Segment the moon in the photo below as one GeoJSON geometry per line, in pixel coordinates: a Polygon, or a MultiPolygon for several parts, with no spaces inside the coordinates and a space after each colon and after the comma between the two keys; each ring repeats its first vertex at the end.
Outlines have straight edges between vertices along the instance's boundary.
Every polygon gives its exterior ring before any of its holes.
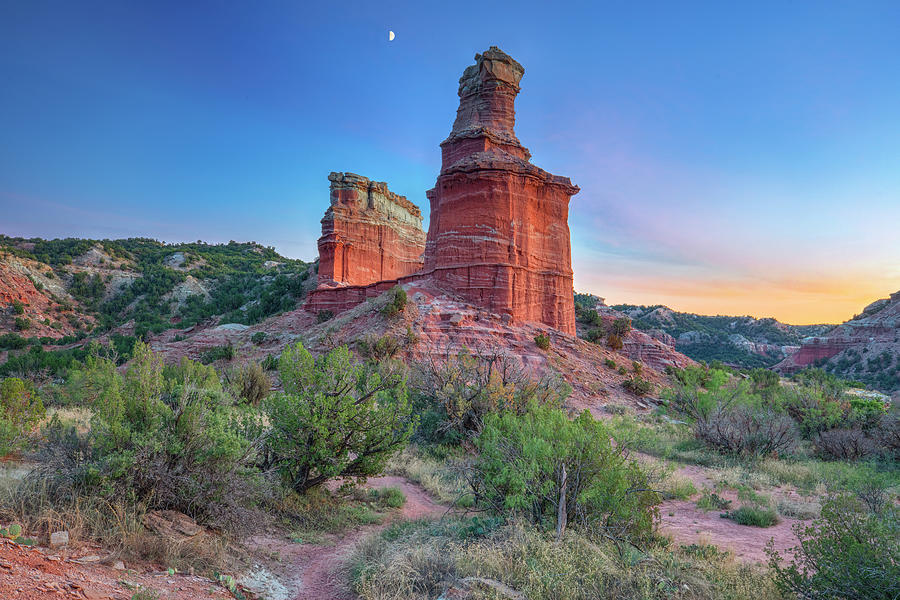
{"type": "Polygon", "coordinates": [[[393,31],[389,31],[389,41],[393,41],[395,38],[395,34],[393,31]]]}

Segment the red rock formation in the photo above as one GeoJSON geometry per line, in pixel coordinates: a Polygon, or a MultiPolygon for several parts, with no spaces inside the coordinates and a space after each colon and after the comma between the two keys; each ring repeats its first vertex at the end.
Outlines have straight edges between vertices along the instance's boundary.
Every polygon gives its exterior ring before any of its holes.
{"type": "Polygon", "coordinates": [[[403,197],[389,191],[386,183],[373,181],[355,174],[333,172],[328,176],[331,182],[330,205],[322,221],[322,235],[318,241],[320,260],[318,278],[320,285],[366,285],[411,274],[421,269],[425,240],[420,209],[403,197]]]}
{"type": "Polygon", "coordinates": [[[454,293],[474,305],[519,321],[539,322],[574,336],[575,320],[568,215],[569,198],[580,190],[568,178],[555,176],[529,163],[530,154],[514,135],[515,102],[524,68],[496,47],[492,47],[465,70],[459,85],[460,106],[450,135],[442,144],[442,167],[435,188],[427,192],[432,211],[422,270],[418,270],[421,240],[415,220],[421,216],[413,205],[387,191],[385,186],[351,174],[332,174],[332,205],[323,220],[323,234],[320,240],[319,288],[310,294],[307,310],[341,312],[397,284],[426,279],[437,288],[454,293]]]}
{"type": "Polygon", "coordinates": [[[502,51],[494,47],[475,57],[476,63],[465,70],[459,85],[460,106],[450,135],[442,144],[442,168],[435,187],[426,194],[432,204],[423,273],[475,305],[525,321],[536,321],[573,335],[575,331],[570,239],[567,222],[569,198],[580,190],[568,178],[555,176],[529,163],[530,152],[521,145],[514,132],[515,117],[514,102],[525,69],[502,51]]]}

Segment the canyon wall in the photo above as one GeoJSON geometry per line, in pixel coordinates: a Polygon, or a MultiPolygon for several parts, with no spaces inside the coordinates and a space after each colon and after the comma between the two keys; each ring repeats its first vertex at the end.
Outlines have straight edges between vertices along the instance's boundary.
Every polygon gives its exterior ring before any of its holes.
{"type": "Polygon", "coordinates": [[[415,273],[421,269],[425,240],[420,209],[407,199],[388,190],[386,183],[373,181],[352,173],[332,172],[328,178],[330,182],[330,205],[322,220],[322,235],[318,241],[320,259],[318,277],[319,285],[366,285],[415,273]]]}

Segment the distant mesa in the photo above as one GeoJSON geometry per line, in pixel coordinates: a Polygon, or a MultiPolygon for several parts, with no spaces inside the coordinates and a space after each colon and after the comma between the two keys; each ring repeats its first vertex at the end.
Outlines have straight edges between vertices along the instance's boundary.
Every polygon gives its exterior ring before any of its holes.
{"type": "Polygon", "coordinates": [[[441,143],[442,167],[434,188],[425,193],[431,205],[429,230],[422,247],[421,213],[414,204],[388,190],[387,186],[350,173],[331,173],[331,204],[322,221],[322,236],[319,241],[320,262],[319,287],[311,293],[306,309],[343,311],[398,284],[415,282],[452,293],[470,303],[513,320],[541,323],[574,336],[575,320],[568,211],[570,198],[580,190],[568,178],[553,175],[530,163],[530,153],[515,136],[515,100],[525,68],[494,45],[467,67],[459,81],[460,104],[450,135],[441,143]]]}

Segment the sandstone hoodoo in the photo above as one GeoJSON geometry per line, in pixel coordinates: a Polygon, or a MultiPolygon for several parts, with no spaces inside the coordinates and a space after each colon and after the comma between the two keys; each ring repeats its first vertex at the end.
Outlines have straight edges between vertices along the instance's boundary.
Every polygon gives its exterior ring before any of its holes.
{"type": "Polygon", "coordinates": [[[306,309],[342,311],[395,285],[417,280],[453,294],[474,305],[519,321],[539,322],[574,336],[575,320],[568,211],[570,197],[580,190],[568,178],[553,175],[529,163],[530,153],[516,138],[514,101],[525,69],[497,47],[491,47],[463,72],[459,85],[460,106],[450,134],[442,143],[442,168],[434,188],[426,193],[432,207],[423,263],[419,209],[402,197],[390,193],[385,185],[351,174],[332,173],[331,205],[323,220],[323,234],[320,240],[319,288],[311,294],[306,309]]]}
{"type": "Polygon", "coordinates": [[[514,103],[524,71],[522,66],[495,46],[475,57],[475,64],[465,70],[459,84],[460,105],[451,133],[442,144],[442,168],[434,188],[426,193],[432,206],[425,256],[424,272],[475,305],[525,321],[537,321],[574,335],[575,325],[570,237],[567,223],[569,198],[580,190],[568,178],[555,176],[529,163],[530,153],[514,134],[515,114],[514,103]]]}
{"type": "Polygon", "coordinates": [[[320,261],[318,276],[319,284],[366,285],[380,281],[395,279],[421,270],[425,240],[420,209],[407,199],[388,190],[386,183],[371,181],[367,178],[351,173],[332,172],[329,176],[331,204],[322,220],[322,235],[318,241],[320,261]]]}

